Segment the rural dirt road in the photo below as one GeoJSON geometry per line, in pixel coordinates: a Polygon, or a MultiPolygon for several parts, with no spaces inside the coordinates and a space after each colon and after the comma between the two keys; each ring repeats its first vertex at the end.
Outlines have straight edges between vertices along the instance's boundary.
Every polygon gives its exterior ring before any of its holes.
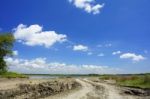
{"type": "Polygon", "coordinates": [[[79,89],[75,91],[67,93],[67,94],[65,93],[60,95],[56,95],[52,97],[48,97],[44,99],[149,99],[149,96],[148,98],[144,97],[131,96],[127,95],[119,94],[121,93],[119,89],[115,86],[104,83],[96,82],[90,81],[92,80],[84,79],[76,79],[77,82],[81,84],[82,87],[79,89]]]}

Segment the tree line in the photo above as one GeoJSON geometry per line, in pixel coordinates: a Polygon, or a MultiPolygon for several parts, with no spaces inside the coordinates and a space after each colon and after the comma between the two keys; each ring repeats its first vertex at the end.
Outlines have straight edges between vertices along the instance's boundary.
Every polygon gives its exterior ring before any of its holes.
{"type": "Polygon", "coordinates": [[[6,63],[4,59],[5,57],[10,56],[14,53],[12,51],[13,45],[15,40],[13,34],[9,33],[0,33],[0,73],[4,73],[7,72],[8,68],[6,63]]]}

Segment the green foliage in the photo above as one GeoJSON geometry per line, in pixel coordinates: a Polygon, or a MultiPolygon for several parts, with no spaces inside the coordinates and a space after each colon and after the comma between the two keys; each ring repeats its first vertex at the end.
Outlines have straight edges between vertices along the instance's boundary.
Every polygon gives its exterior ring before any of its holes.
{"type": "Polygon", "coordinates": [[[99,76],[99,74],[87,74],[90,76],[99,76]]]}
{"type": "Polygon", "coordinates": [[[101,76],[100,79],[107,80],[115,80],[118,85],[124,86],[135,87],[146,88],[150,88],[150,74],[143,74],[141,75],[130,75],[126,76],[120,75],[122,76],[118,75],[109,75],[101,76]]]}
{"type": "Polygon", "coordinates": [[[0,58],[0,74],[6,72],[7,70],[6,62],[5,62],[3,58],[0,58]]]}
{"type": "Polygon", "coordinates": [[[6,73],[2,73],[0,76],[0,77],[5,78],[28,78],[28,76],[21,74],[13,72],[4,72],[6,73]]]}
{"type": "Polygon", "coordinates": [[[12,34],[8,33],[2,33],[4,34],[0,34],[0,73],[6,72],[7,70],[7,66],[5,60],[4,62],[4,57],[8,55],[12,55],[12,49],[14,40],[15,40],[12,34]]]}
{"type": "Polygon", "coordinates": [[[137,87],[144,88],[150,88],[150,76],[146,75],[142,76],[137,76],[139,77],[136,76],[129,79],[124,80],[120,80],[116,81],[118,82],[118,84],[125,86],[137,87]]]}

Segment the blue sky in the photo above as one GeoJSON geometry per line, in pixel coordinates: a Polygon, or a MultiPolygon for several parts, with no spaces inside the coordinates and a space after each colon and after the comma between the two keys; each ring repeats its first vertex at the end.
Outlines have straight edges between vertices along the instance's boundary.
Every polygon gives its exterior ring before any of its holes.
{"type": "Polygon", "coordinates": [[[150,60],[149,62],[150,54],[150,15],[149,11],[150,7],[149,5],[150,1],[148,0],[37,0],[0,0],[0,32],[12,32],[16,39],[13,49],[15,53],[14,57],[5,57],[10,70],[15,71],[26,73],[139,73],[150,72],[150,60]]]}

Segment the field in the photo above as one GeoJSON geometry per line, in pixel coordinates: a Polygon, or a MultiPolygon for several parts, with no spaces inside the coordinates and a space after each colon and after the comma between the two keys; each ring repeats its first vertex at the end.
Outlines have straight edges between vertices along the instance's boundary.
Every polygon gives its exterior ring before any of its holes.
{"type": "Polygon", "coordinates": [[[116,84],[123,86],[133,87],[142,88],[150,88],[150,74],[134,74],[132,75],[104,75],[100,76],[100,79],[107,80],[115,80],[116,82],[116,84]]]}

